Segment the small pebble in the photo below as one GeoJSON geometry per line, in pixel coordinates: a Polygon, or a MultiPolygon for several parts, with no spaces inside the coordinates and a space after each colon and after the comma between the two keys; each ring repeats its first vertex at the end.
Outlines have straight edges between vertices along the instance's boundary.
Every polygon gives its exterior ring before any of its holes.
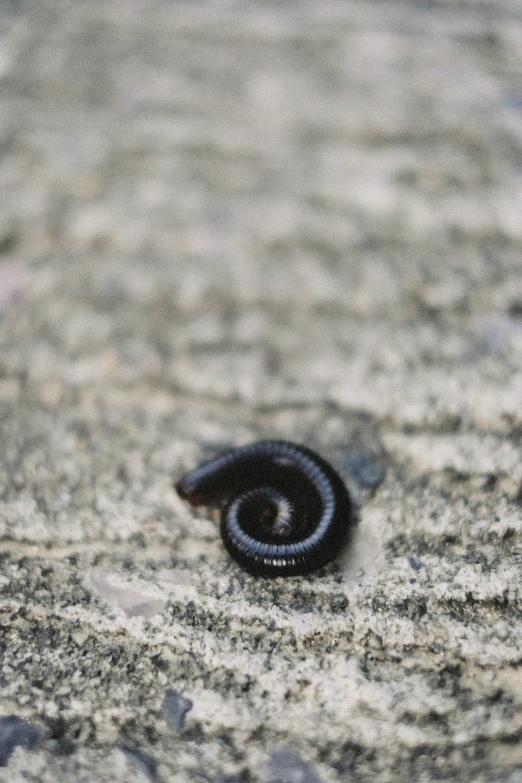
{"type": "Polygon", "coordinates": [[[156,781],[156,771],[157,763],[153,758],[138,748],[125,746],[120,746],[121,751],[123,752],[130,763],[136,768],[141,771],[152,781],[156,781]]]}
{"type": "Polygon", "coordinates": [[[270,760],[265,766],[264,771],[266,783],[321,783],[312,766],[307,763],[295,752],[287,748],[280,746],[274,746],[271,751],[270,760]]]}
{"type": "Polygon", "coordinates": [[[43,730],[31,723],[15,716],[2,716],[0,719],[0,767],[7,766],[8,761],[12,753],[18,745],[31,751],[36,747],[43,735],[43,730]]]}
{"type": "Polygon", "coordinates": [[[163,705],[163,714],[170,726],[174,731],[179,732],[182,728],[187,714],[192,709],[193,703],[190,699],[183,697],[179,692],[174,689],[168,689],[165,694],[163,705]]]}
{"type": "Polygon", "coordinates": [[[374,489],[378,487],[384,479],[386,471],[384,467],[371,458],[358,451],[350,451],[345,458],[345,464],[354,479],[361,488],[366,489],[374,489]]]}

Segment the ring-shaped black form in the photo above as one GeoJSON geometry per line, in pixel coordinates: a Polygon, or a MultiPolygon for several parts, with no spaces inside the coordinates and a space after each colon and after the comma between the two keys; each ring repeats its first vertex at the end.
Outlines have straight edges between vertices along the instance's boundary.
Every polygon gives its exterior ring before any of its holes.
{"type": "Polygon", "coordinates": [[[289,442],[269,440],[238,448],[202,465],[181,478],[175,485],[178,495],[193,506],[221,507],[221,533],[225,546],[234,559],[252,574],[268,576],[289,576],[312,572],[335,558],[348,541],[353,519],[352,506],[347,488],[338,474],[328,463],[310,449],[289,442]]]}

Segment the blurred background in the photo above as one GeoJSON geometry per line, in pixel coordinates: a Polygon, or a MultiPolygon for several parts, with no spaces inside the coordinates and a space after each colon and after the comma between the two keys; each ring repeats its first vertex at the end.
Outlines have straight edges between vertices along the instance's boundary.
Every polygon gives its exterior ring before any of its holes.
{"type": "MultiPolygon", "coordinates": [[[[258,404],[326,401],[391,417],[404,396],[411,404],[400,420],[425,421],[435,403],[451,418],[464,412],[453,400],[468,380],[460,378],[461,364],[520,344],[522,209],[522,12],[519,2],[306,2],[203,2],[2,0],[0,7],[0,190],[0,303],[10,320],[4,321],[0,371],[11,378],[26,376],[59,388],[108,381],[118,383],[153,382],[172,390],[258,404]]],[[[500,385],[512,376],[502,361],[500,385]]]]}

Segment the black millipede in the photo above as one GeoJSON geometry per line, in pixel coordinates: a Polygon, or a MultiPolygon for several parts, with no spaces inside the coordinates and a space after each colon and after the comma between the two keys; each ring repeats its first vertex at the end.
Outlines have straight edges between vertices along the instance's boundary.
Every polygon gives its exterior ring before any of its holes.
{"type": "Polygon", "coordinates": [[[252,574],[268,576],[288,576],[310,573],[334,559],[347,543],[353,522],[352,504],[346,486],[335,470],[317,454],[303,446],[284,441],[268,440],[237,448],[198,467],[181,478],[174,486],[179,496],[193,506],[221,507],[220,529],[224,545],[233,558],[252,574]]]}

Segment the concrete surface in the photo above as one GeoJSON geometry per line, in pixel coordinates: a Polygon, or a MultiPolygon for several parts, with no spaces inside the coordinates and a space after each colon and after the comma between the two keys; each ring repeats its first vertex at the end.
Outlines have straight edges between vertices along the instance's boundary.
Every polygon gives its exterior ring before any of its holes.
{"type": "Polygon", "coordinates": [[[0,421],[0,759],[0,781],[197,781],[203,783],[315,783],[411,781],[522,782],[521,506],[522,502],[522,6],[517,0],[442,2],[356,0],[285,3],[5,0],[0,3],[0,421]],[[341,561],[310,577],[271,581],[247,576],[225,555],[213,517],[187,509],[173,494],[172,480],[207,456],[261,437],[290,438],[316,449],[342,472],[360,509],[355,546],[341,561]]]}

